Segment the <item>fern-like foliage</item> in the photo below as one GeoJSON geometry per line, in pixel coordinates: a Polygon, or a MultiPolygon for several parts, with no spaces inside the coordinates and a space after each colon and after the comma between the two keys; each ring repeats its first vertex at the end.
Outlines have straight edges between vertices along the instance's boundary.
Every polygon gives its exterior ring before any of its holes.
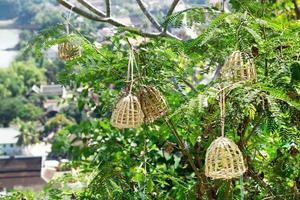
{"type": "Polygon", "coordinates": [[[63,36],[65,32],[65,25],[61,24],[54,26],[43,30],[40,32],[35,36],[33,38],[30,42],[27,49],[26,49],[25,53],[30,51],[30,50],[34,49],[34,53],[38,56],[42,55],[42,51],[58,42],[57,40],[58,38],[63,36]]]}
{"type": "Polygon", "coordinates": [[[283,91],[277,88],[276,89],[265,85],[262,85],[261,88],[261,90],[267,92],[267,94],[271,96],[273,98],[284,102],[300,111],[300,103],[292,99],[283,91]]]}
{"type": "Polygon", "coordinates": [[[127,180],[122,176],[121,172],[114,169],[113,166],[109,165],[104,165],[100,167],[100,168],[97,172],[96,176],[94,177],[92,181],[83,193],[82,192],[81,198],[98,199],[134,199],[132,198],[128,198],[131,196],[129,195],[131,188],[129,184],[128,185],[128,180],[127,180]]]}
{"type": "Polygon", "coordinates": [[[225,19],[227,17],[231,15],[228,13],[224,13],[218,16],[214,19],[211,22],[207,28],[203,33],[193,40],[189,41],[186,46],[188,50],[191,50],[194,46],[200,47],[204,44],[211,38],[212,38],[214,33],[216,30],[218,26],[220,26],[225,19]]]}
{"type": "Polygon", "coordinates": [[[215,9],[211,7],[208,7],[204,6],[202,7],[195,7],[183,10],[179,12],[177,12],[170,16],[166,18],[166,19],[162,24],[164,28],[168,28],[172,23],[174,26],[174,27],[179,28],[183,25],[191,26],[195,23],[203,23],[205,22],[208,15],[213,16],[217,15],[220,12],[215,9]]]}

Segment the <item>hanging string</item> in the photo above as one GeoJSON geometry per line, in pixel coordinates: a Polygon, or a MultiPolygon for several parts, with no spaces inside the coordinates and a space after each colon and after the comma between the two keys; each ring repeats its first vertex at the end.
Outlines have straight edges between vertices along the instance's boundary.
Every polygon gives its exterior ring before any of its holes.
{"type": "Polygon", "coordinates": [[[128,67],[127,76],[127,82],[130,82],[130,78],[131,64],[132,55],[131,54],[131,50],[129,53],[128,67]]]}
{"type": "Polygon", "coordinates": [[[240,188],[241,196],[241,200],[244,200],[244,192],[243,179],[243,175],[241,175],[240,178],[240,188]]]}
{"type": "Polygon", "coordinates": [[[72,14],[74,6],[72,6],[70,10],[69,10],[66,18],[66,22],[65,27],[66,25],[66,31],[68,35],[70,31],[69,32],[70,26],[71,14],[72,14]]]}
{"type": "Polygon", "coordinates": [[[145,135],[144,137],[144,181],[143,192],[143,196],[145,200],[146,198],[144,197],[146,197],[147,181],[147,156],[146,158],[147,150],[147,143],[145,135]]]}
{"type": "Polygon", "coordinates": [[[219,97],[220,114],[221,130],[221,136],[224,137],[225,123],[225,93],[224,88],[220,90],[219,97]]]}
{"type": "Polygon", "coordinates": [[[133,57],[135,66],[136,66],[138,78],[141,83],[142,81],[139,65],[137,63],[135,56],[133,57]]]}
{"type": "Polygon", "coordinates": [[[129,53],[128,71],[127,75],[127,79],[128,83],[130,80],[130,85],[129,94],[131,94],[134,80],[133,74],[134,66],[133,68],[134,63],[133,61],[134,57],[133,50],[132,47],[129,53]]]}
{"type": "Polygon", "coordinates": [[[137,74],[139,82],[143,82],[142,81],[139,65],[138,66],[137,61],[134,54],[134,49],[128,38],[126,39],[132,53],[132,63],[133,61],[132,67],[134,67],[134,64],[137,70],[137,74]]]}

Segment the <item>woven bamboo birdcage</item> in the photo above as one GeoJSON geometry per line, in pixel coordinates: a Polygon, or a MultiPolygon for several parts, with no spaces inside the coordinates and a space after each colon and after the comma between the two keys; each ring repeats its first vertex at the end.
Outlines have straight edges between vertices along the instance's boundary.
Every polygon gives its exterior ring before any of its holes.
{"type": "Polygon", "coordinates": [[[242,154],[237,145],[226,137],[220,137],[213,141],[207,150],[206,154],[205,165],[205,175],[214,179],[230,179],[238,177],[242,175],[246,170],[242,154]]]}
{"type": "Polygon", "coordinates": [[[246,81],[256,80],[256,73],[255,66],[253,60],[249,58],[244,62],[242,54],[240,51],[235,51],[226,59],[224,64],[220,72],[220,76],[221,80],[229,81],[233,82],[246,81]]]}
{"type": "Polygon", "coordinates": [[[140,126],[143,122],[144,118],[144,115],[142,111],[141,106],[137,97],[131,94],[128,94],[127,96],[123,98],[117,103],[115,108],[112,114],[111,121],[112,126],[122,129],[125,128],[136,128],[140,126]]]}
{"type": "Polygon", "coordinates": [[[58,56],[62,59],[66,61],[68,61],[81,56],[81,49],[79,45],[79,44],[76,43],[71,41],[67,41],[58,45],[58,56]]]}
{"type": "Polygon", "coordinates": [[[150,86],[142,86],[140,92],[140,100],[141,106],[145,116],[145,121],[146,123],[150,123],[154,121],[167,113],[168,109],[167,103],[164,96],[161,93],[157,88],[150,86]]]}
{"type": "Polygon", "coordinates": [[[248,59],[246,63],[243,71],[241,71],[242,74],[241,75],[245,78],[243,79],[250,80],[256,80],[256,70],[255,65],[253,59],[248,59]]]}
{"type": "Polygon", "coordinates": [[[140,126],[144,121],[144,115],[138,97],[132,94],[132,90],[134,81],[134,72],[133,74],[134,66],[134,60],[133,62],[134,56],[132,48],[129,54],[128,70],[127,77],[127,82],[129,82],[130,83],[128,91],[126,91],[127,95],[123,98],[124,91],[121,95],[121,100],[117,103],[115,108],[113,111],[111,119],[111,123],[114,127],[122,129],[125,128],[136,128],[140,126]]]}

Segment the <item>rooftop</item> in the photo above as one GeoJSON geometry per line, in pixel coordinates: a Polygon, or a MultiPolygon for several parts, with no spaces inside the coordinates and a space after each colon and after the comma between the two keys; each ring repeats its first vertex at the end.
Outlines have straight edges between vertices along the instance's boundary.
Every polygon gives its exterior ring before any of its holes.
{"type": "Polygon", "coordinates": [[[13,144],[17,143],[18,137],[20,134],[20,133],[17,129],[11,128],[0,128],[0,145],[3,144],[13,144]]]}

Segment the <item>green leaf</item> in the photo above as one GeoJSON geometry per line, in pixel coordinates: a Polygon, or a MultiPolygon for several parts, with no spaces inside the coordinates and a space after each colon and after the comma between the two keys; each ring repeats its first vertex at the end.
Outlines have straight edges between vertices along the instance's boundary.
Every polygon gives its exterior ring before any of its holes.
{"type": "Polygon", "coordinates": [[[263,85],[262,87],[261,85],[261,90],[267,92],[268,94],[269,95],[274,98],[280,100],[297,109],[300,111],[300,103],[292,99],[283,91],[277,88],[272,88],[268,86],[263,85]]]}
{"type": "Polygon", "coordinates": [[[221,24],[222,24],[226,17],[230,16],[230,14],[228,13],[224,13],[218,16],[213,20],[211,22],[207,29],[200,35],[196,38],[187,43],[187,49],[189,50],[195,46],[200,47],[205,44],[208,40],[212,38],[213,35],[217,29],[217,27],[221,24]]]}

